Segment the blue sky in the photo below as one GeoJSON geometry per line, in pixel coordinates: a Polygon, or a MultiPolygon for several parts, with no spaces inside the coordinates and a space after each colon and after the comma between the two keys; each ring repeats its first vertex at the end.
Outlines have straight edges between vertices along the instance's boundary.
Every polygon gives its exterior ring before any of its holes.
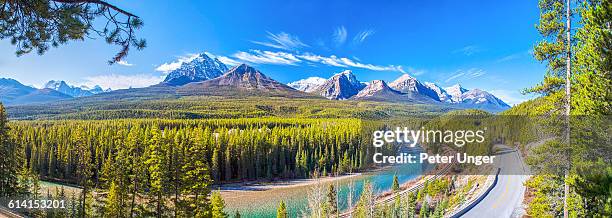
{"type": "Polygon", "coordinates": [[[14,78],[26,84],[40,87],[48,80],[63,80],[76,85],[89,85],[98,84],[106,88],[142,87],[159,82],[168,70],[195,53],[208,52],[228,62],[246,62],[252,64],[269,76],[283,83],[313,76],[328,77],[345,69],[351,69],[362,82],[377,79],[392,81],[404,72],[411,74],[420,80],[434,82],[444,87],[459,83],[469,89],[478,88],[489,91],[511,104],[527,99],[519,93],[521,89],[534,85],[542,78],[546,68],[531,57],[530,51],[540,38],[535,28],[539,14],[536,0],[522,1],[318,1],[198,1],[179,0],[174,1],[138,0],[134,1],[112,1],[117,5],[140,16],[146,25],[137,33],[148,41],[148,47],[142,51],[133,50],[124,63],[110,66],[105,62],[117,52],[117,47],[106,45],[102,39],[73,42],[51,50],[44,55],[30,54],[18,58],[14,54],[15,48],[6,40],[0,42],[0,77],[14,78]]]}

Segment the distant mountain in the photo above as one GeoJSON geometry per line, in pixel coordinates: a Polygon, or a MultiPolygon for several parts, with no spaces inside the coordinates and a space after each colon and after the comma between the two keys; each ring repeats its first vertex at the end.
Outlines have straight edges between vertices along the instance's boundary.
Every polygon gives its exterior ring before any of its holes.
{"type": "Polygon", "coordinates": [[[44,88],[49,89],[51,89],[70,96],[75,97],[81,97],[93,95],[93,93],[87,90],[85,90],[79,87],[76,87],[68,85],[65,81],[59,81],[51,80],[45,84],[44,88]]]}
{"type": "Polygon", "coordinates": [[[394,81],[389,84],[390,87],[402,93],[409,94],[419,94],[430,98],[436,101],[440,101],[437,93],[419,81],[415,78],[407,74],[404,74],[398,78],[394,81]]]}
{"type": "Polygon", "coordinates": [[[81,88],[87,90],[92,93],[95,94],[101,94],[99,93],[109,92],[113,90],[109,88],[108,88],[104,90],[103,88],[98,85],[95,85],[93,88],[89,89],[89,88],[85,86],[81,86],[81,88]]]}
{"type": "Polygon", "coordinates": [[[105,90],[104,90],[98,85],[94,86],[94,88],[90,88],[86,86],[82,86],[78,87],[67,84],[65,81],[61,81],[51,80],[45,84],[44,88],[51,89],[70,96],[75,97],[84,97],[102,93],[112,91],[110,88],[105,90]]]}
{"type": "Polygon", "coordinates": [[[17,81],[13,79],[5,78],[0,78],[0,101],[4,103],[9,103],[15,99],[28,94],[36,90],[36,89],[29,86],[26,86],[17,81]]]}
{"type": "Polygon", "coordinates": [[[234,67],[221,76],[214,79],[198,82],[190,83],[178,88],[177,93],[180,95],[220,95],[224,96],[239,95],[266,95],[270,94],[275,95],[283,95],[287,94],[292,95],[304,95],[303,92],[298,91],[286,85],[269,78],[258,70],[246,64],[242,64],[234,67]]]}
{"type": "Polygon", "coordinates": [[[452,102],[459,103],[457,102],[462,102],[463,98],[462,96],[465,92],[469,91],[458,84],[455,84],[455,85],[445,88],[446,91],[451,97],[452,102]]]}
{"type": "Polygon", "coordinates": [[[390,100],[398,98],[401,98],[402,94],[401,92],[392,89],[382,80],[375,80],[369,83],[369,84],[353,97],[353,99],[374,100],[390,100]]]}
{"type": "Polygon", "coordinates": [[[51,89],[38,89],[28,86],[22,84],[14,79],[10,79],[0,78],[0,101],[7,105],[23,104],[36,103],[41,103],[54,101],[72,98],[72,97],[61,93],[51,89]]]}
{"type": "Polygon", "coordinates": [[[10,105],[33,104],[36,104],[52,102],[63,100],[71,99],[73,97],[51,89],[43,88],[45,89],[37,89],[25,95],[19,97],[9,102],[10,105]]]}
{"type": "Polygon", "coordinates": [[[432,90],[438,95],[439,101],[443,102],[452,103],[452,96],[449,94],[448,94],[446,90],[436,84],[429,82],[425,82],[424,85],[428,87],[428,88],[432,90]]]}
{"type": "Polygon", "coordinates": [[[289,83],[287,85],[297,90],[307,92],[314,92],[320,85],[324,84],[327,80],[323,78],[319,77],[308,77],[310,78],[303,79],[289,83]]]}
{"type": "Polygon", "coordinates": [[[500,99],[493,95],[485,91],[478,89],[472,89],[474,90],[469,90],[465,92],[461,96],[461,103],[466,106],[470,108],[475,108],[493,111],[502,111],[511,107],[500,99]]]}
{"type": "Polygon", "coordinates": [[[100,102],[152,100],[159,99],[173,99],[185,96],[221,96],[226,97],[269,96],[317,98],[321,96],[333,100],[345,100],[349,99],[396,102],[398,103],[447,104],[454,108],[473,108],[496,112],[510,108],[510,106],[492,94],[479,89],[468,90],[457,84],[447,88],[443,88],[433,83],[421,82],[412,76],[405,74],[389,84],[382,80],[375,80],[368,83],[360,82],[349,69],[336,74],[327,80],[319,77],[312,77],[296,81],[286,85],[276,81],[254,68],[245,64],[234,67],[221,74],[227,67],[217,59],[212,59],[205,54],[201,54],[193,60],[182,64],[180,68],[170,73],[165,82],[144,88],[117,90],[118,91],[104,90],[98,85],[93,88],[72,86],[63,81],[49,81],[43,90],[24,85],[13,79],[0,79],[0,100],[5,104],[26,104],[39,103],[63,100],[78,97],[70,102],[81,104],[100,102]]]}
{"type": "Polygon", "coordinates": [[[346,70],[333,76],[315,89],[313,92],[318,94],[329,99],[337,100],[341,100],[348,99],[360,92],[366,85],[358,81],[354,75],[350,70],[346,70]]]}
{"type": "Polygon", "coordinates": [[[211,58],[204,53],[201,53],[198,57],[188,62],[182,63],[180,67],[170,72],[167,76],[163,82],[164,83],[175,86],[179,86],[187,84],[193,82],[198,82],[213,79],[223,75],[228,69],[226,65],[216,58],[211,58]]]}

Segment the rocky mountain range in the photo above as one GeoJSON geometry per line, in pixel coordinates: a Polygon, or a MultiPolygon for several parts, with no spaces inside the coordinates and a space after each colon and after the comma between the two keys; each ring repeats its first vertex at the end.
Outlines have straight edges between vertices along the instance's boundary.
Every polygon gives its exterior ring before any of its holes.
{"type": "Polygon", "coordinates": [[[42,89],[38,89],[28,86],[24,85],[17,81],[13,79],[4,78],[0,78],[0,101],[6,104],[21,104],[38,103],[42,103],[61,100],[73,98],[70,96],[62,93],[55,90],[46,88],[42,89]]]}
{"type": "Polygon", "coordinates": [[[80,97],[85,97],[112,91],[111,89],[104,90],[99,86],[97,85],[93,88],[89,88],[85,86],[78,87],[67,84],[65,81],[58,81],[52,80],[46,83],[44,87],[40,89],[25,85],[13,79],[7,78],[0,78],[0,101],[8,105],[39,103],[43,103],[69,99],[80,97]]]}
{"type": "Polygon", "coordinates": [[[92,88],[72,86],[63,81],[49,81],[42,90],[23,85],[15,80],[7,79],[0,80],[0,101],[9,104],[38,103],[75,98],[85,98],[89,101],[146,97],[163,98],[163,96],[182,96],[203,95],[224,96],[265,95],[292,97],[314,97],[319,96],[332,100],[365,100],[407,103],[446,104],[464,108],[477,108],[490,111],[501,111],[511,107],[506,103],[488,92],[478,89],[468,90],[459,85],[443,88],[433,83],[420,81],[416,78],[406,74],[389,83],[382,80],[375,80],[367,83],[359,81],[352,71],[345,70],[334,75],[328,79],[313,77],[292,82],[286,85],[274,80],[258,70],[246,64],[241,64],[230,69],[218,59],[210,57],[203,53],[190,61],[182,63],[180,67],[170,72],[162,83],[144,88],[113,91],[103,90],[98,86],[92,88]]]}
{"type": "Polygon", "coordinates": [[[99,86],[97,85],[93,87],[95,88],[90,88],[86,86],[82,86],[78,87],[67,84],[65,81],[61,81],[51,80],[45,84],[44,88],[51,89],[70,96],[73,97],[80,97],[89,96],[105,92],[109,92],[113,90],[109,89],[111,88],[104,90],[99,86]]]}
{"type": "Polygon", "coordinates": [[[395,80],[388,84],[384,81],[380,80],[371,81],[366,87],[365,83],[359,81],[351,71],[343,71],[324,81],[317,77],[300,80],[287,84],[301,91],[317,94],[326,98],[336,100],[356,99],[357,100],[372,100],[398,102],[441,103],[454,105],[459,107],[472,108],[476,108],[491,111],[502,111],[511,107],[495,96],[485,91],[478,89],[469,90],[462,87],[458,84],[450,87],[444,88],[434,83],[428,82],[421,82],[408,74],[404,74],[395,80]]]}

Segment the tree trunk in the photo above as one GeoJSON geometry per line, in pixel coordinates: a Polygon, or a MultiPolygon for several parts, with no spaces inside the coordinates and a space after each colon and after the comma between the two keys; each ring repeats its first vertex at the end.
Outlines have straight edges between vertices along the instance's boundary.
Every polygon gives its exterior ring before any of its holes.
{"type": "Polygon", "coordinates": [[[80,217],[84,218],[86,217],[86,213],[85,209],[86,200],[87,186],[84,186],[83,189],[82,193],[83,193],[82,197],[81,210],[81,214],[82,216],[80,217]]]}
{"type": "Polygon", "coordinates": [[[571,75],[571,7],[570,0],[566,0],[566,30],[567,44],[566,67],[566,73],[565,96],[565,138],[567,149],[566,155],[567,163],[565,167],[564,178],[564,201],[563,214],[564,218],[568,218],[568,205],[569,189],[568,178],[570,163],[570,157],[569,153],[570,143],[570,115],[571,107],[570,103],[571,75]]]}
{"type": "Polygon", "coordinates": [[[130,208],[130,218],[132,218],[134,214],[135,199],[137,194],[138,186],[138,181],[136,177],[138,176],[136,175],[135,174],[134,184],[134,188],[132,192],[132,196],[130,208]]]}

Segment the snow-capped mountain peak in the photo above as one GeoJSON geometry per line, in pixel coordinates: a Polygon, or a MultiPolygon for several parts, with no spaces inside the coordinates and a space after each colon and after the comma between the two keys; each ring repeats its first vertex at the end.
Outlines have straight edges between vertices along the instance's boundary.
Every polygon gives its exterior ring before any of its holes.
{"type": "Polygon", "coordinates": [[[308,77],[310,78],[303,79],[289,83],[287,85],[297,90],[307,92],[311,92],[315,91],[317,87],[321,85],[327,81],[326,79],[319,77],[308,77]]]}
{"type": "Polygon", "coordinates": [[[113,91],[109,88],[105,89],[107,90],[101,89],[103,88],[98,85],[96,85],[92,88],[88,90],[94,94],[97,94],[105,92],[108,92],[113,91]]]}
{"type": "Polygon", "coordinates": [[[452,96],[449,94],[448,94],[446,90],[434,83],[428,82],[423,83],[430,89],[434,91],[438,96],[439,100],[442,102],[452,102],[452,96]]]}
{"type": "Polygon", "coordinates": [[[91,89],[84,85],[79,87],[70,85],[64,81],[55,80],[51,80],[45,84],[44,88],[49,89],[51,89],[70,96],[75,97],[79,97],[90,96],[95,94],[99,94],[99,93],[111,91],[110,89],[104,90],[99,86],[97,85],[93,88],[91,89]]]}
{"type": "Polygon", "coordinates": [[[452,101],[457,102],[461,102],[463,98],[462,97],[463,94],[469,91],[461,86],[460,84],[455,84],[455,85],[445,88],[446,92],[450,95],[452,96],[452,101]]]}
{"type": "Polygon", "coordinates": [[[359,86],[363,85],[361,83],[352,72],[351,70],[345,70],[333,76],[345,76],[350,83],[355,86],[359,86]]]}
{"type": "Polygon", "coordinates": [[[394,81],[388,84],[390,87],[402,93],[410,93],[414,94],[414,93],[426,96],[438,101],[440,100],[437,93],[432,90],[423,84],[415,78],[407,74],[404,74],[398,78],[394,81]]]}
{"type": "Polygon", "coordinates": [[[396,81],[402,81],[411,80],[415,79],[415,78],[406,73],[404,73],[404,74],[396,79],[396,81]]]}
{"type": "Polygon", "coordinates": [[[314,93],[315,92],[319,93],[320,95],[329,99],[333,99],[338,100],[348,99],[355,95],[366,86],[360,82],[350,70],[346,70],[336,74],[315,89],[314,93]]]}
{"type": "Polygon", "coordinates": [[[372,96],[379,92],[391,90],[387,84],[382,80],[375,80],[371,82],[363,89],[357,94],[356,93],[355,98],[362,98],[372,96]]]}
{"type": "Polygon", "coordinates": [[[468,90],[464,88],[459,84],[455,84],[455,85],[448,87],[445,88],[446,91],[453,96],[458,95],[460,95],[470,90],[468,90]]]}
{"type": "Polygon", "coordinates": [[[210,57],[204,53],[201,53],[191,61],[182,63],[180,67],[170,72],[166,78],[165,77],[164,83],[172,85],[183,85],[188,83],[208,80],[216,78],[222,75],[228,70],[227,66],[220,61],[219,59],[210,57]]]}
{"type": "Polygon", "coordinates": [[[464,92],[461,97],[461,102],[464,104],[468,104],[476,106],[477,108],[481,108],[485,109],[489,108],[496,109],[505,109],[510,108],[510,106],[492,94],[488,92],[478,89],[475,89],[464,92]]]}

